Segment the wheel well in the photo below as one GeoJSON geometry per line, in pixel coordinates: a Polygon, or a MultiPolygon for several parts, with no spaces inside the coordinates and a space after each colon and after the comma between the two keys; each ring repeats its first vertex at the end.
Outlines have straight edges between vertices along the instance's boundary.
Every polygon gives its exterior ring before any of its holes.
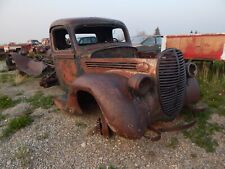
{"type": "Polygon", "coordinates": [[[77,94],[77,100],[79,105],[81,109],[84,113],[90,113],[98,111],[100,111],[100,108],[96,100],[93,95],[88,92],[84,91],[78,91],[77,94]]]}

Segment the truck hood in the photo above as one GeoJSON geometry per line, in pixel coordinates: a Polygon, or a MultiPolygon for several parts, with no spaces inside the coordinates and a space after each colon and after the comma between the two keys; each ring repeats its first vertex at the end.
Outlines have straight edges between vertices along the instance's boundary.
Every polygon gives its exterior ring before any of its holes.
{"type": "Polygon", "coordinates": [[[90,45],[82,47],[79,53],[79,57],[80,56],[83,58],[113,58],[118,57],[116,58],[125,57],[136,57],[137,51],[137,49],[136,48],[131,46],[130,44],[126,43],[107,43],[103,44],[90,45]]]}

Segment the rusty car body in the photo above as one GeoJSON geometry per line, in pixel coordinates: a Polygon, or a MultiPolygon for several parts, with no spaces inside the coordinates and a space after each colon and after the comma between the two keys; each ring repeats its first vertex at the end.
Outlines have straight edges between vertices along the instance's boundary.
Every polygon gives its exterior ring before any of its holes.
{"type": "Polygon", "coordinates": [[[159,54],[154,58],[141,58],[136,49],[132,46],[129,34],[125,24],[120,21],[110,19],[92,18],[81,18],[63,19],[52,22],[49,32],[53,60],[56,72],[60,85],[65,91],[65,95],[57,98],[53,102],[63,111],[72,114],[83,114],[89,105],[93,103],[97,105],[103,114],[100,120],[101,134],[108,134],[109,129],[121,136],[131,139],[136,139],[141,138],[154,121],[166,119],[174,119],[185,105],[190,105],[198,101],[199,97],[199,91],[198,84],[195,78],[196,72],[196,68],[194,64],[190,63],[186,64],[180,51],[176,49],[168,49],[159,54]],[[96,41],[80,44],[78,42],[79,37],[91,37],[96,37],[96,41]],[[117,30],[123,34],[123,38],[115,36],[117,30]]]}
{"type": "Polygon", "coordinates": [[[148,58],[150,57],[154,57],[159,53],[161,52],[161,48],[163,36],[159,35],[153,35],[145,37],[142,41],[137,44],[135,44],[132,42],[134,47],[139,51],[141,56],[144,57],[148,58]]]}

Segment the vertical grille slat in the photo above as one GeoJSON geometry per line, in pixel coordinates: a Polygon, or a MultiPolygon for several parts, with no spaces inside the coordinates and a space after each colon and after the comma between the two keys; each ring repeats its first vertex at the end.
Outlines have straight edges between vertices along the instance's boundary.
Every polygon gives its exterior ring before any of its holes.
{"type": "Polygon", "coordinates": [[[164,113],[170,116],[173,116],[180,112],[183,106],[185,90],[186,79],[185,62],[182,54],[179,50],[173,49],[167,49],[159,55],[158,68],[158,74],[159,92],[161,108],[164,113]]]}

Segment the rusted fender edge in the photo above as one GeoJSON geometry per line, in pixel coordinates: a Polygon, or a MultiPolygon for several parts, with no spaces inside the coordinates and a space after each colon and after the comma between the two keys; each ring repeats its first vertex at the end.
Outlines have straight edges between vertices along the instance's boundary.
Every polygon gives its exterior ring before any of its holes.
{"type": "Polygon", "coordinates": [[[146,114],[138,103],[137,99],[130,94],[129,89],[127,82],[128,79],[119,75],[114,74],[110,74],[86,74],[76,79],[72,85],[68,96],[67,105],[69,107],[73,107],[74,110],[80,112],[82,111],[79,106],[77,98],[78,91],[84,91],[90,93],[96,100],[99,106],[106,121],[111,129],[116,133],[121,136],[132,139],[137,139],[143,136],[147,127],[147,112],[146,114]]]}
{"type": "Polygon", "coordinates": [[[27,57],[16,53],[11,53],[12,57],[15,62],[17,69],[31,76],[37,76],[41,75],[42,71],[48,66],[46,65],[42,62],[38,61],[34,61],[33,59],[27,57]]]}

